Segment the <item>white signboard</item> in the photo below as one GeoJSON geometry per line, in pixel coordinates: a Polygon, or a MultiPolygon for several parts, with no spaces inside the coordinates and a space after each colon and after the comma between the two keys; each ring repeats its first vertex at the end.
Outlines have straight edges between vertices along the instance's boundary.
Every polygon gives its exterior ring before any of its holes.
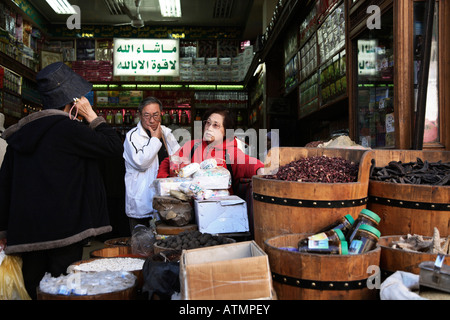
{"type": "Polygon", "coordinates": [[[171,76],[175,77],[179,76],[179,39],[124,39],[118,38],[114,40],[114,53],[113,57],[114,65],[114,76],[171,76]]]}
{"type": "Polygon", "coordinates": [[[358,40],[358,70],[360,75],[377,75],[377,54],[378,40],[358,40]]]}

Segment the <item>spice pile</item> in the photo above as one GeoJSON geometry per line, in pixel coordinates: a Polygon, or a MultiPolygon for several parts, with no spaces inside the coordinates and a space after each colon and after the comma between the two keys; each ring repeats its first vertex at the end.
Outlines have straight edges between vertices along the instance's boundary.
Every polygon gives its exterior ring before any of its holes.
{"type": "Polygon", "coordinates": [[[234,240],[226,237],[220,236],[216,236],[206,233],[202,233],[198,231],[185,231],[173,236],[157,241],[156,245],[160,247],[179,250],[186,249],[191,249],[211,246],[225,244],[234,242],[234,240]]]}
{"type": "Polygon", "coordinates": [[[278,172],[273,175],[268,175],[264,177],[269,179],[289,181],[326,183],[341,183],[356,182],[358,177],[359,164],[347,160],[340,157],[317,156],[300,159],[292,162],[279,168],[278,172]]]}
{"type": "Polygon", "coordinates": [[[450,162],[444,163],[441,161],[433,162],[424,161],[418,157],[416,162],[403,163],[400,161],[391,161],[386,167],[376,167],[373,159],[372,166],[370,175],[370,179],[379,181],[406,184],[429,185],[435,185],[439,186],[450,185],[450,162]]]}

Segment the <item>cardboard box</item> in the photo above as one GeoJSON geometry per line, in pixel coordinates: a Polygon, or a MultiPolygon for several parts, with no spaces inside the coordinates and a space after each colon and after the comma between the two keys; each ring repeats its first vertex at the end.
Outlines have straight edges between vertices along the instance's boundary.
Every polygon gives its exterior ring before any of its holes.
{"type": "Polygon", "coordinates": [[[226,233],[232,233],[245,232],[249,231],[249,226],[246,201],[236,196],[227,196],[225,197],[220,197],[203,200],[195,200],[195,216],[199,231],[203,233],[217,234],[226,233]]]}
{"type": "Polygon", "coordinates": [[[272,281],[269,263],[267,254],[253,241],[242,242],[190,250],[183,250],[180,262],[180,280],[181,298],[185,300],[237,300],[260,299],[273,299],[272,281]]]}

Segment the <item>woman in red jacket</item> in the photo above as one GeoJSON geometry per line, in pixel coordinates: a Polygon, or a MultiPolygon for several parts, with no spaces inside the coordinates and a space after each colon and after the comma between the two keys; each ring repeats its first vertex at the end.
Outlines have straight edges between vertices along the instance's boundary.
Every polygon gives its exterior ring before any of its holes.
{"type": "MultiPolygon", "coordinates": [[[[259,175],[263,174],[264,164],[259,160],[253,157],[248,156],[239,149],[235,138],[226,136],[227,129],[234,129],[234,120],[232,114],[224,107],[218,106],[210,109],[203,115],[203,138],[186,142],[176,155],[182,158],[188,158],[192,162],[200,163],[204,160],[212,158],[216,159],[218,165],[221,165],[229,170],[232,178],[233,186],[237,186],[241,178],[250,178],[254,175],[259,175]]],[[[170,163],[168,157],[161,163],[158,174],[158,178],[165,178],[170,176],[170,163]]]]}

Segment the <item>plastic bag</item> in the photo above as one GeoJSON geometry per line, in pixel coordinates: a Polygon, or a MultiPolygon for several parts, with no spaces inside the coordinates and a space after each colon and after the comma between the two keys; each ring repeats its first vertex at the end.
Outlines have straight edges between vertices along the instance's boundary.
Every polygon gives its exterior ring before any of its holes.
{"type": "Polygon", "coordinates": [[[0,253],[0,300],[32,300],[25,289],[24,282],[22,272],[22,260],[20,256],[12,255],[6,255],[2,250],[0,253]]]}
{"type": "Polygon", "coordinates": [[[153,255],[154,251],[153,245],[156,241],[155,237],[153,233],[152,229],[149,228],[143,225],[137,225],[133,230],[131,238],[131,245],[132,253],[140,255],[146,257],[153,255]]]}
{"type": "Polygon", "coordinates": [[[177,292],[180,292],[179,271],[179,262],[172,261],[166,262],[155,261],[151,258],[147,258],[143,267],[143,273],[144,283],[142,289],[143,292],[148,292],[150,300],[154,294],[158,295],[160,300],[170,300],[172,295],[177,292]]]}
{"type": "Polygon", "coordinates": [[[220,166],[215,168],[205,169],[200,169],[193,174],[193,178],[192,182],[199,185],[201,187],[206,190],[208,189],[213,190],[224,189],[228,189],[232,186],[231,176],[230,172],[225,168],[220,166]]]}

